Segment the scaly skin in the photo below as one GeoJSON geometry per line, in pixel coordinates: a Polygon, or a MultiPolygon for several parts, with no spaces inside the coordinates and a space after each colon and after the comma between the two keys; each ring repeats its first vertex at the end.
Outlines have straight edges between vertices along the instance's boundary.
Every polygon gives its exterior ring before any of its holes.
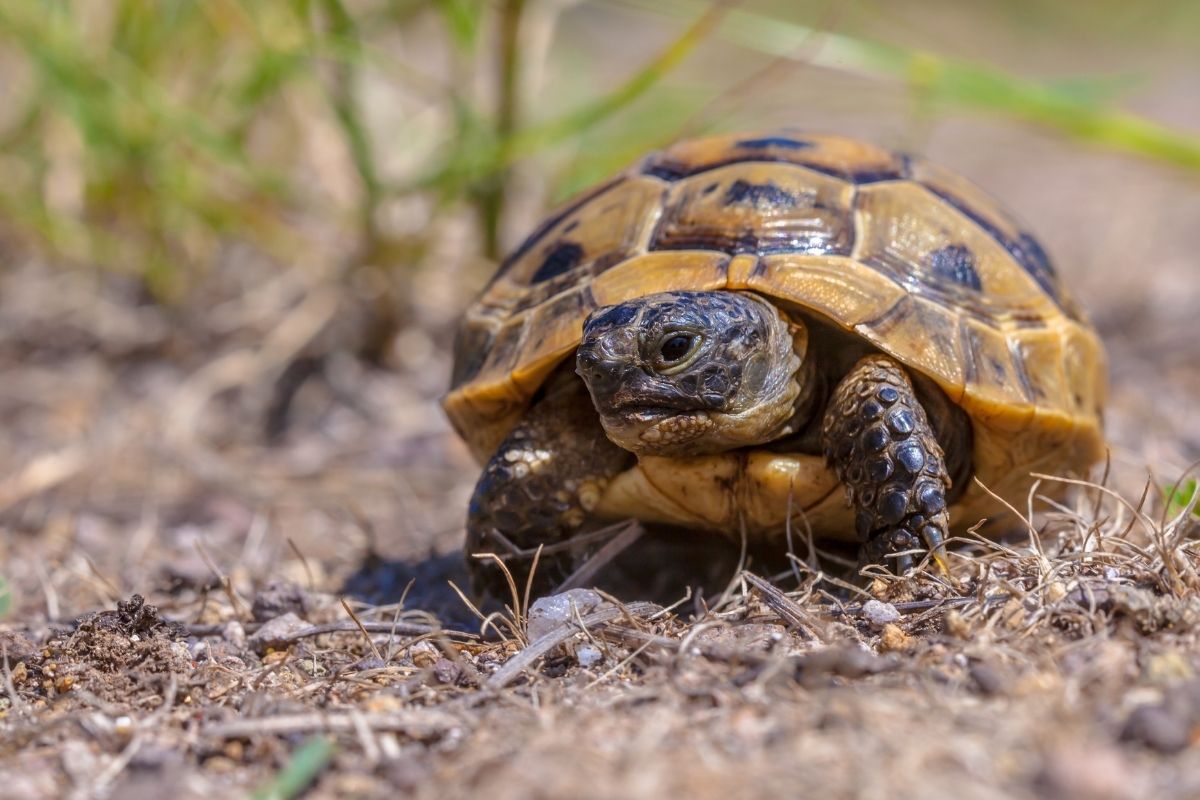
{"type": "MultiPolygon", "coordinates": [[[[507,581],[494,560],[472,557],[480,552],[501,555],[522,591],[533,559],[513,553],[512,548],[532,552],[540,544],[551,545],[569,540],[582,526],[610,480],[632,464],[635,456],[613,444],[605,435],[584,385],[573,374],[565,371],[552,378],[543,398],[535,404],[512,430],[485,467],[470,501],[467,525],[467,555],[475,588],[499,598],[508,598],[507,581]]],[[[568,552],[543,556],[539,561],[534,586],[536,595],[551,590],[571,573],[579,554],[568,552]]]]}
{"type": "Polygon", "coordinates": [[[928,546],[941,565],[949,521],[946,496],[952,486],[942,450],[906,371],[893,359],[882,354],[865,357],[840,381],[827,409],[822,430],[822,449],[845,487],[848,499],[856,508],[856,532],[861,545],[860,560],[865,563],[890,563],[894,572],[902,573],[912,567],[912,555],[895,555],[928,546]]]}

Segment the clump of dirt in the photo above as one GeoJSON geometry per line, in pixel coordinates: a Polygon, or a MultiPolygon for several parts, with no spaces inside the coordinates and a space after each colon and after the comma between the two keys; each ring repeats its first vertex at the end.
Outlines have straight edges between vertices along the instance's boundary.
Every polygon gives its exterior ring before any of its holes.
{"type": "Polygon", "coordinates": [[[147,604],[141,595],[134,594],[127,600],[117,602],[115,610],[106,610],[86,615],[78,620],[74,630],[52,638],[48,642],[37,665],[44,674],[54,680],[43,682],[41,689],[51,696],[81,689],[102,699],[127,700],[129,695],[151,691],[158,693],[166,676],[188,674],[194,667],[185,639],[187,631],[183,625],[163,618],[156,606],[147,604]]]}

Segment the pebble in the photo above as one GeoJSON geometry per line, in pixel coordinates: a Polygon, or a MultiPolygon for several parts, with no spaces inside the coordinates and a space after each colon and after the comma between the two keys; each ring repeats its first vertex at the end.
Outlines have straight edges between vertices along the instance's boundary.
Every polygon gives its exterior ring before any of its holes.
{"type": "Polygon", "coordinates": [[[585,644],[578,646],[575,650],[575,655],[581,667],[588,668],[600,664],[603,660],[603,653],[595,645],[589,644],[585,644]]]}
{"type": "Polygon", "coordinates": [[[284,639],[299,631],[309,627],[309,623],[302,619],[294,613],[288,612],[263,624],[247,638],[247,644],[256,651],[261,653],[267,649],[278,644],[282,644],[284,639]]]}
{"type": "Polygon", "coordinates": [[[873,599],[865,602],[862,607],[862,615],[873,627],[880,628],[896,621],[900,618],[900,614],[893,604],[873,599]]]}
{"type": "Polygon", "coordinates": [[[534,602],[530,608],[527,626],[527,636],[530,641],[535,641],[554,630],[564,623],[575,618],[576,609],[580,616],[585,616],[606,601],[593,590],[577,588],[558,594],[540,598],[534,602]]]}

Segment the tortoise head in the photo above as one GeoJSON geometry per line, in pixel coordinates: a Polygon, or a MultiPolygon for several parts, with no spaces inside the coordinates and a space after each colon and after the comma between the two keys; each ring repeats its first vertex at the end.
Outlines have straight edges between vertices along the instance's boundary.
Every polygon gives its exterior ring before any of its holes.
{"type": "Polygon", "coordinates": [[[799,377],[808,337],[803,326],[786,318],[774,305],[754,294],[724,291],[659,293],[595,310],[586,321],[577,354],[577,372],[584,379],[608,437],[623,448],[639,454],[670,456],[700,455],[763,443],[795,431],[799,400],[807,395],[799,377]]]}

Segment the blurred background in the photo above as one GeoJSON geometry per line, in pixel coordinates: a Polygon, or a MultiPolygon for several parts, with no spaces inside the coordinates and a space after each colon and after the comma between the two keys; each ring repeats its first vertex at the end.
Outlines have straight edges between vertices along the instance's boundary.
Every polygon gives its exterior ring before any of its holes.
{"type": "Polygon", "coordinates": [[[436,407],[448,380],[453,323],[496,265],[548,207],[653,149],[685,135],[780,124],[863,137],[938,160],[993,192],[1042,238],[1110,346],[1113,392],[1109,418],[1115,475],[1132,494],[1175,481],[1200,454],[1198,341],[1193,324],[1200,297],[1200,5],[1186,0],[995,0],[988,2],[569,0],[106,0],[0,0],[0,569],[8,612],[63,617],[137,591],[184,603],[226,573],[238,587],[282,576],[388,594],[422,571],[457,570],[465,503],[477,471],[436,407]]]}

